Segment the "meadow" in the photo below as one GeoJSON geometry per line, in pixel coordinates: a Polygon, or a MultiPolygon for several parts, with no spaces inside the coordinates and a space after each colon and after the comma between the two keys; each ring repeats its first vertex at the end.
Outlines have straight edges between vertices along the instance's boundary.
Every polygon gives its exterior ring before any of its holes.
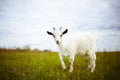
{"type": "Polygon", "coordinates": [[[96,64],[96,68],[94,72],[92,73],[88,70],[87,69],[87,62],[84,57],[80,56],[79,55],[75,57],[74,68],[74,69],[73,73],[69,73],[69,64],[68,57],[64,58],[65,64],[67,65],[67,69],[65,70],[62,69],[61,64],[59,58],[57,54],[57,52],[43,51],[29,51],[9,50],[2,50],[1,48],[0,53],[0,80],[120,80],[120,52],[96,52],[97,57],[96,64]]]}

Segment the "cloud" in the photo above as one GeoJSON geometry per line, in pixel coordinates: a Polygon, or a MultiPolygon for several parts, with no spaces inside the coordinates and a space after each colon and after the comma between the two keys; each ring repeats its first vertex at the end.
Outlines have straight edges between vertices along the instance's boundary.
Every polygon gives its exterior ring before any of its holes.
{"type": "MultiPolygon", "coordinates": [[[[47,30],[53,30],[50,28],[54,27],[58,28],[61,26],[63,26],[63,30],[64,28],[68,28],[71,33],[82,31],[86,31],[93,32],[101,36],[102,37],[100,43],[101,43],[103,39],[103,42],[107,45],[109,44],[109,42],[105,42],[104,35],[105,33],[107,37],[107,40],[112,39],[110,40],[115,42],[111,45],[113,45],[119,42],[108,37],[114,36],[112,37],[117,38],[113,35],[119,36],[118,30],[119,31],[120,29],[119,24],[120,26],[120,14],[119,9],[120,5],[118,4],[119,2],[119,0],[93,0],[92,1],[88,0],[34,0],[0,0],[0,34],[1,40],[0,42],[1,46],[15,46],[19,45],[21,46],[27,44],[31,44],[31,47],[36,47],[42,49],[51,49],[56,50],[56,46],[49,46],[51,45],[55,45],[53,40],[51,36],[50,38],[46,33],[47,30]],[[110,35],[111,32],[115,32],[111,34],[110,35]]],[[[101,46],[101,48],[105,45],[101,46]]]]}

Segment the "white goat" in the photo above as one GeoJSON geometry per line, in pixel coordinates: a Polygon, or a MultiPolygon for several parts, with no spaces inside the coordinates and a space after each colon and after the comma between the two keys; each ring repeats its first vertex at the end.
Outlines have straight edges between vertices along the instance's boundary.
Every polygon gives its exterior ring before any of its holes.
{"type": "Polygon", "coordinates": [[[53,27],[54,31],[55,32],[51,32],[47,31],[47,32],[49,35],[53,35],[54,39],[55,39],[56,43],[58,46],[60,51],[59,55],[60,61],[61,59],[62,68],[65,69],[66,69],[66,67],[63,60],[63,56],[69,56],[71,65],[70,64],[70,68],[69,72],[72,72],[73,70],[73,66],[74,58],[76,54],[84,55],[88,55],[87,56],[89,63],[88,67],[91,71],[92,73],[94,70],[96,65],[95,63],[96,59],[95,48],[96,43],[96,39],[92,34],[88,33],[81,33],[67,37],[63,42],[62,37],[62,36],[68,32],[68,29],[64,30],[66,31],[61,32],[61,29],[60,31],[56,31],[55,27],[54,29],[53,27]]]}

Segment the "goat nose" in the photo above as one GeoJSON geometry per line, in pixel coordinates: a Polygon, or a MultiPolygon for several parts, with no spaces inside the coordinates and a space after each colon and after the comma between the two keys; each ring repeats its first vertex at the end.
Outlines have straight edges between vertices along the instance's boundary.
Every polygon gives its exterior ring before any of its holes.
{"type": "Polygon", "coordinates": [[[56,41],[56,44],[59,44],[59,41],[56,41]]]}

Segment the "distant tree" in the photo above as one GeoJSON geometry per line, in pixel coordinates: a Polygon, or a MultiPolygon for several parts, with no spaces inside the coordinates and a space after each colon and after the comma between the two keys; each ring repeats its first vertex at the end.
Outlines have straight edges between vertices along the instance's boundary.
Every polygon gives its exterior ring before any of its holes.
{"type": "Polygon", "coordinates": [[[14,50],[21,51],[22,51],[22,48],[18,47],[14,50]]]}
{"type": "Polygon", "coordinates": [[[53,52],[50,50],[45,50],[42,52],[53,52]]]}
{"type": "Polygon", "coordinates": [[[29,45],[25,45],[24,47],[23,45],[23,50],[27,51],[31,51],[31,49],[29,45]]]}
{"type": "Polygon", "coordinates": [[[36,53],[39,52],[43,52],[36,48],[32,51],[36,53]]]}

